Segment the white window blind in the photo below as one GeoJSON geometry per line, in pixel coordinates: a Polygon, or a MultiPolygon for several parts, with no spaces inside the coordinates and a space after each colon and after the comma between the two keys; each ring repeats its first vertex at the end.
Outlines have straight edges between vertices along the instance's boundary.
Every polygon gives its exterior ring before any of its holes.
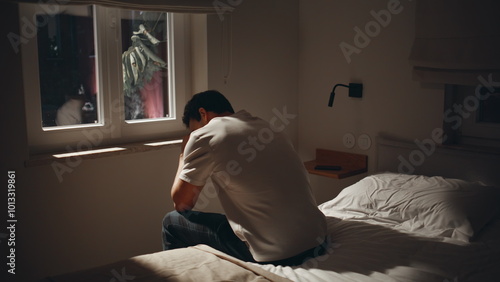
{"type": "Polygon", "coordinates": [[[37,0],[14,0],[11,2],[55,5],[89,5],[94,4],[109,7],[121,8],[139,10],[146,10],[161,11],[181,13],[204,13],[208,14],[215,13],[225,13],[230,12],[234,9],[234,5],[230,5],[232,1],[228,1],[229,5],[221,1],[213,0],[47,0],[43,1],[37,0]]]}
{"type": "Polygon", "coordinates": [[[477,84],[477,77],[481,75],[485,77],[491,73],[495,77],[500,77],[500,18],[500,1],[496,0],[468,1],[444,0],[440,1],[430,0],[419,0],[416,7],[415,32],[415,38],[410,57],[413,68],[414,79],[423,82],[434,82],[454,84],[477,84]]]}

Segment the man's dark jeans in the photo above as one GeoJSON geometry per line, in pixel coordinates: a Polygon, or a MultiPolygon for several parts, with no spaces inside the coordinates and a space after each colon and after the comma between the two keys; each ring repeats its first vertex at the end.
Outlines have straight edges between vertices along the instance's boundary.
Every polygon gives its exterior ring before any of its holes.
{"type": "MultiPolygon", "coordinates": [[[[163,249],[167,250],[192,246],[199,244],[204,244],[244,261],[252,262],[256,262],[250,252],[247,245],[236,236],[230,226],[226,216],[222,214],[193,211],[188,211],[182,212],[172,211],[165,216],[163,220],[163,249]]],[[[326,249],[326,241],[314,248],[308,250],[293,257],[277,261],[258,263],[268,263],[278,265],[290,265],[290,266],[302,264],[305,260],[324,254],[326,249]]]]}

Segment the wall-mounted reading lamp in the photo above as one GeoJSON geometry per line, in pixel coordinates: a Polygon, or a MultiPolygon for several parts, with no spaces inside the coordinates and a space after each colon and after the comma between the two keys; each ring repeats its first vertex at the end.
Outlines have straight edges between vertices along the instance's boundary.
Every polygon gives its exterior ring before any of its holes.
{"type": "Polygon", "coordinates": [[[329,107],[332,107],[335,95],[335,90],[337,86],[340,86],[349,88],[349,97],[361,98],[362,96],[363,85],[362,84],[354,83],[349,83],[349,85],[341,84],[336,84],[331,92],[328,104],[329,107]]]}

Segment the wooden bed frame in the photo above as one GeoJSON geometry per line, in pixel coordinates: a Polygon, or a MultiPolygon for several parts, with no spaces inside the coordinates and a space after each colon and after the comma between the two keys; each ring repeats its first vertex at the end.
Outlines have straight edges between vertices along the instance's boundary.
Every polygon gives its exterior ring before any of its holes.
{"type": "Polygon", "coordinates": [[[420,174],[430,176],[435,176],[437,175],[450,178],[457,178],[472,181],[480,181],[485,184],[500,187],[500,153],[481,150],[477,150],[438,145],[430,139],[421,141],[417,140],[413,142],[409,141],[399,140],[387,137],[377,137],[376,172],[394,172],[410,174],[420,174]]]}

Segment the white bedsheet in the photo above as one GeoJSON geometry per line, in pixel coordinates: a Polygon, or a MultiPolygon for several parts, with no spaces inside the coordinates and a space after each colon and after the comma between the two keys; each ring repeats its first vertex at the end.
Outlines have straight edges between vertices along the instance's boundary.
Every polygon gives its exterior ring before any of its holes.
{"type": "Polygon", "coordinates": [[[441,239],[414,236],[380,225],[348,220],[341,220],[331,217],[327,217],[328,225],[331,241],[327,254],[307,261],[299,267],[285,267],[269,265],[260,265],[266,270],[295,281],[430,281],[444,282],[473,281],[500,281],[500,240],[491,240],[469,243],[457,241],[453,242],[445,242],[441,239]]]}
{"type": "MultiPolygon", "coordinates": [[[[404,175],[383,174],[368,177],[344,190],[337,198],[320,205],[327,218],[329,237],[329,245],[327,254],[307,261],[299,267],[285,267],[269,265],[259,265],[264,269],[295,281],[422,281],[451,282],[474,281],[500,281],[500,220],[493,220],[477,234],[470,241],[462,233],[442,231],[446,229],[454,230],[463,227],[467,220],[477,216],[477,203],[472,203],[473,212],[466,210],[477,193],[470,193],[470,183],[463,183],[457,180],[404,175]],[[465,206],[464,213],[454,213],[457,209],[453,202],[449,203],[449,195],[459,199],[466,198],[468,202],[459,201],[458,210],[465,206]],[[435,208],[442,209],[438,213],[435,208]]],[[[484,194],[480,192],[478,201],[486,205],[484,194]]],[[[500,205],[497,198],[493,209],[500,205]]]]}

